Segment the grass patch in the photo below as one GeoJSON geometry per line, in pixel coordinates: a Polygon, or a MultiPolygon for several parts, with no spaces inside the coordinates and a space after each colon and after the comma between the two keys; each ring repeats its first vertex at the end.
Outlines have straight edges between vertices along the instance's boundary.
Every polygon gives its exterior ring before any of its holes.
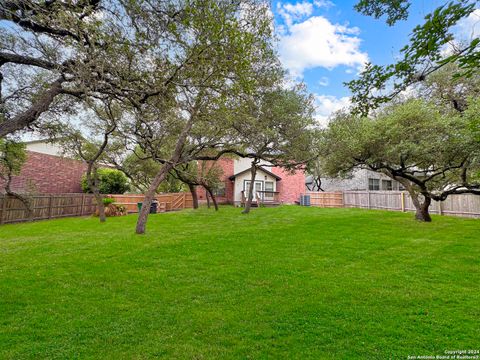
{"type": "Polygon", "coordinates": [[[145,359],[159,357],[183,359],[270,358],[318,358],[365,359],[405,358],[409,355],[441,355],[446,350],[480,348],[480,221],[436,216],[430,224],[414,222],[411,214],[353,209],[325,209],[285,206],[277,208],[254,209],[250,215],[241,215],[239,209],[224,207],[217,213],[204,209],[150,216],[146,236],[134,236],[135,216],[109,218],[104,225],[94,218],[72,218],[0,227],[0,358],[80,358],[145,359]]]}

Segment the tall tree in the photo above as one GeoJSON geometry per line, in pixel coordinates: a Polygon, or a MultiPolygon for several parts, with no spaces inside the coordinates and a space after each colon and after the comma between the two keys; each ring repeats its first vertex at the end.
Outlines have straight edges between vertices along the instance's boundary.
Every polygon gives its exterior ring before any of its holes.
{"type": "Polygon", "coordinates": [[[105,154],[111,138],[118,125],[119,118],[121,117],[121,110],[113,103],[108,100],[105,101],[89,103],[89,109],[94,111],[83,124],[81,129],[65,126],[61,128],[61,132],[58,134],[59,138],[58,142],[63,148],[65,153],[72,155],[80,159],[87,165],[86,174],[86,181],[89,189],[94,195],[98,209],[100,222],[105,222],[106,218],[104,202],[104,197],[100,190],[100,182],[98,170],[105,160],[105,154]]]}
{"type": "Polygon", "coordinates": [[[416,219],[423,221],[431,221],[429,210],[432,200],[443,201],[450,195],[467,193],[480,194],[480,180],[477,175],[480,168],[480,148],[470,132],[468,117],[441,113],[436,105],[417,99],[401,104],[395,104],[385,109],[375,119],[344,114],[338,114],[323,134],[323,166],[329,175],[334,176],[345,175],[359,167],[383,173],[402,184],[409,193],[416,209],[416,219]]]}
{"type": "Polygon", "coordinates": [[[255,88],[256,78],[259,68],[271,66],[276,60],[272,50],[271,37],[271,21],[266,4],[261,1],[246,0],[231,2],[216,0],[200,0],[172,4],[173,9],[179,6],[180,15],[175,20],[175,43],[165,51],[164,46],[157,46],[159,38],[163,39],[163,35],[156,32],[155,25],[162,14],[155,3],[145,2],[138,10],[145,16],[140,18],[136,25],[143,35],[143,39],[157,51],[150,51],[152,64],[175,64],[174,80],[168,82],[155,80],[158,72],[145,74],[151,92],[140,98],[134,96],[130,97],[134,109],[132,118],[123,127],[124,133],[131,138],[131,142],[139,144],[142,150],[161,166],[145,194],[144,205],[138,219],[136,232],[140,234],[145,232],[149,206],[159,185],[175,166],[195,160],[210,149],[223,148],[231,144],[228,138],[229,120],[234,109],[225,106],[229,99],[251,92],[255,88]]]}
{"type": "Polygon", "coordinates": [[[220,187],[222,183],[221,178],[223,174],[222,168],[214,161],[209,161],[203,160],[201,161],[193,161],[189,163],[178,166],[173,169],[173,172],[178,179],[188,185],[192,196],[194,209],[198,208],[198,198],[195,187],[200,186],[206,190],[207,203],[210,208],[210,198],[212,201],[217,212],[219,210],[216,198],[215,193],[220,187]]]}
{"type": "Polygon", "coordinates": [[[315,122],[313,116],[314,109],[312,103],[312,99],[303,86],[299,85],[290,89],[278,87],[264,89],[254,96],[245,101],[243,111],[238,114],[234,127],[245,149],[241,156],[252,159],[250,170],[251,174],[251,181],[247,199],[243,213],[249,213],[253,197],[254,184],[258,167],[262,160],[274,166],[281,166],[288,170],[294,171],[304,167],[308,161],[315,157],[314,142],[315,122]]]}
{"type": "MultiPolygon", "coordinates": [[[[409,43],[400,52],[399,61],[385,66],[368,64],[362,72],[359,79],[355,79],[347,84],[353,94],[352,98],[356,112],[365,115],[382,104],[390,101],[396,96],[413,84],[422,82],[439,69],[451,63],[456,63],[461,71],[455,76],[460,77],[469,77],[480,68],[480,39],[476,37],[462,42],[456,41],[453,32],[453,27],[461,20],[471,15],[478,6],[479,1],[461,0],[447,2],[436,8],[432,13],[425,15],[425,22],[415,27],[411,33],[409,43]],[[445,47],[449,47],[449,51],[445,51],[445,47]]],[[[357,3],[356,8],[361,13],[379,18],[386,15],[388,24],[392,26],[397,22],[408,18],[411,1],[407,0],[362,0],[357,3]]]]}
{"type": "Polygon", "coordinates": [[[119,83],[117,73],[121,62],[125,58],[119,50],[123,39],[121,28],[112,22],[111,12],[107,12],[101,3],[105,5],[106,1],[95,0],[75,1],[42,1],[19,0],[15,1],[1,1],[0,6],[0,19],[7,23],[0,31],[0,138],[17,131],[37,126],[42,113],[53,109],[68,113],[68,104],[64,102],[83,96],[109,90],[114,82],[119,83]]]}

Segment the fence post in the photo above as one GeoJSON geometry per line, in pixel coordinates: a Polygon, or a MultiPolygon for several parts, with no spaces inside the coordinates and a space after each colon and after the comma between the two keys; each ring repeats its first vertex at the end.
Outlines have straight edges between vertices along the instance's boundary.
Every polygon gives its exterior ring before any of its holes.
{"type": "Polygon", "coordinates": [[[85,198],[85,193],[83,193],[82,196],[82,202],[81,207],[80,216],[83,216],[84,214],[85,198]]]}
{"type": "Polygon", "coordinates": [[[53,199],[53,195],[50,195],[49,198],[48,211],[47,218],[50,219],[52,214],[52,207],[53,199]]]}
{"type": "Polygon", "coordinates": [[[405,193],[403,192],[400,193],[401,197],[401,211],[404,212],[405,212],[405,193]]]}
{"type": "Polygon", "coordinates": [[[439,214],[443,216],[444,215],[443,212],[443,201],[439,201],[439,214]]]}
{"type": "Polygon", "coordinates": [[[345,207],[344,193],[342,190],[341,195],[341,207],[345,207]]]}
{"type": "Polygon", "coordinates": [[[370,209],[370,191],[367,191],[367,208],[370,209]]]}
{"type": "Polygon", "coordinates": [[[4,195],[3,197],[2,210],[2,214],[0,218],[0,224],[3,224],[6,218],[7,202],[7,195],[4,195]]]}

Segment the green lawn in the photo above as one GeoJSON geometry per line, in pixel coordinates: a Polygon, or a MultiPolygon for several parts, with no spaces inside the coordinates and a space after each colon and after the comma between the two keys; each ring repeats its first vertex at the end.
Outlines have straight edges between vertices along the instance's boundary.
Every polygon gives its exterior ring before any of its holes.
{"type": "Polygon", "coordinates": [[[430,224],[415,222],[410,214],[352,209],[325,209],[286,206],[278,208],[255,208],[249,216],[241,215],[239,209],[224,207],[218,213],[205,209],[150,216],[147,236],[132,235],[136,216],[109,219],[104,225],[94,218],[74,218],[0,227],[0,359],[42,358],[148,359],[159,357],[178,359],[291,359],[370,359],[405,358],[409,355],[441,355],[446,350],[480,348],[480,221],[436,216],[430,224]]]}

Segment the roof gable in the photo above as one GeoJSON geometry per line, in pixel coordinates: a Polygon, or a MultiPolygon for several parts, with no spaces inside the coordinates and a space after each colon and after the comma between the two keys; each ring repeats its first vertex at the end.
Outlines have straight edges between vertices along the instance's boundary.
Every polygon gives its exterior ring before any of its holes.
{"type": "MultiPolygon", "coordinates": [[[[257,171],[261,171],[273,177],[278,181],[282,180],[281,179],[281,177],[267,170],[261,166],[257,166],[257,171]]],[[[238,176],[245,173],[250,171],[252,169],[248,168],[244,170],[233,175],[228,178],[231,180],[233,180],[238,176]]]]}

